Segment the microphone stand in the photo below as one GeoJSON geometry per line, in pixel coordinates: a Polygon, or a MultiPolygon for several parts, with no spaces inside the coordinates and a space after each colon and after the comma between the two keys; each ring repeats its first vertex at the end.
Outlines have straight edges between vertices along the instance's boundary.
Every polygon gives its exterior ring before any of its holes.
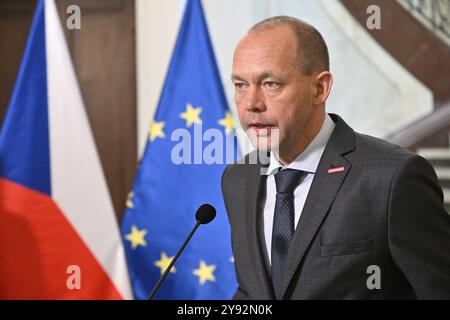
{"type": "Polygon", "coordinates": [[[178,251],[174,258],[172,260],[167,268],[148,296],[146,300],[152,300],[152,299],[172,268],[175,263],[180,255],[195,232],[201,223],[198,219],[195,225],[181,247],[178,251]]]}

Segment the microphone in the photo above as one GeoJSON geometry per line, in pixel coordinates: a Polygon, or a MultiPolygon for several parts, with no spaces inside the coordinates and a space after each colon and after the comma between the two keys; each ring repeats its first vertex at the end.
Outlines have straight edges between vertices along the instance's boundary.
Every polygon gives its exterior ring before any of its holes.
{"type": "Polygon", "coordinates": [[[215,208],[211,205],[207,204],[204,204],[198,208],[196,212],[196,221],[200,224],[207,224],[211,222],[215,217],[216,216],[216,212],[215,208]]]}
{"type": "Polygon", "coordinates": [[[175,263],[199,226],[201,224],[207,224],[211,222],[215,218],[216,214],[216,210],[212,205],[208,204],[202,204],[197,210],[195,215],[196,219],[196,223],[195,225],[187,237],[175,256],[172,260],[167,268],[148,296],[146,300],[151,300],[154,296],[165,279],[175,263]]]}

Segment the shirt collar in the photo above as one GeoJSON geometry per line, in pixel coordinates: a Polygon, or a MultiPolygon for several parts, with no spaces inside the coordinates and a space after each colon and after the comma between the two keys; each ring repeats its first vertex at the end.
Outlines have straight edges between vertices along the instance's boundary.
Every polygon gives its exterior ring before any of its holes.
{"type": "Polygon", "coordinates": [[[321,128],[321,129],[311,142],[305,149],[293,162],[286,166],[283,166],[279,161],[275,152],[270,152],[270,163],[267,171],[267,175],[275,174],[277,172],[281,169],[295,169],[311,173],[315,173],[322,155],[330,137],[335,127],[335,123],[327,113],[321,128]]]}

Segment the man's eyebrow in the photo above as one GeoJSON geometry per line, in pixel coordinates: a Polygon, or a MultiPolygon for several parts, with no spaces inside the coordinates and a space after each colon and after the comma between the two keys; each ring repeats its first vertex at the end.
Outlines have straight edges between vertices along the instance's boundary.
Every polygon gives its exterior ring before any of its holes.
{"type": "Polygon", "coordinates": [[[270,70],[269,70],[262,72],[259,76],[260,79],[271,78],[278,78],[274,72],[270,70]]]}
{"type": "MultiPolygon", "coordinates": [[[[258,80],[261,80],[267,78],[273,78],[277,79],[278,77],[274,72],[270,70],[265,70],[267,71],[264,71],[260,74],[257,77],[258,80]]],[[[242,77],[236,74],[231,74],[231,80],[234,80],[245,81],[242,77]]]]}
{"type": "Polygon", "coordinates": [[[238,75],[235,74],[231,74],[231,78],[232,82],[234,80],[244,81],[244,79],[238,75]]]}

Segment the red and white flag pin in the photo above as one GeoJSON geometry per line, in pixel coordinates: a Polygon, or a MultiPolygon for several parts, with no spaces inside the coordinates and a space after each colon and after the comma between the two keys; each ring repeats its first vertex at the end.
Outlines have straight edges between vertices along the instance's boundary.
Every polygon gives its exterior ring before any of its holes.
{"type": "Polygon", "coordinates": [[[331,174],[335,173],[342,172],[345,170],[345,167],[341,166],[343,167],[330,168],[328,169],[328,173],[331,174]]]}

